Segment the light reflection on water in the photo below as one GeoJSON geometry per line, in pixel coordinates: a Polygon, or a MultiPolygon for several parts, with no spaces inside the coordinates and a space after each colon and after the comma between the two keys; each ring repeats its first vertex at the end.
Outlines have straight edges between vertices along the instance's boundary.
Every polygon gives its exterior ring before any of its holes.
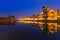
{"type": "Polygon", "coordinates": [[[43,33],[46,34],[52,34],[57,32],[60,31],[60,25],[59,24],[55,22],[56,23],[51,22],[47,23],[49,22],[44,23],[46,22],[42,22],[32,21],[19,21],[26,24],[30,24],[34,26],[38,25],[38,26],[42,31],[43,29],[43,33]]]}

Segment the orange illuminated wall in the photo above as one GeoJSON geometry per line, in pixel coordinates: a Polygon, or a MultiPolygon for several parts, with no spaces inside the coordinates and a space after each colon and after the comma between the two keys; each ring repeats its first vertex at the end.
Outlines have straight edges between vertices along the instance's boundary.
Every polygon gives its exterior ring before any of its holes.
{"type": "Polygon", "coordinates": [[[57,12],[58,14],[57,10],[53,9],[49,10],[49,12],[47,14],[48,17],[47,20],[57,20],[57,12]]]}

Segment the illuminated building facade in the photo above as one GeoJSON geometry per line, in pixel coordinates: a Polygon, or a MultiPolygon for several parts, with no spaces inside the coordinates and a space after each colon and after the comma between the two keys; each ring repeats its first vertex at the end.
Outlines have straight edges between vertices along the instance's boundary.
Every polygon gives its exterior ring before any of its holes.
{"type": "MultiPolygon", "coordinates": [[[[48,11],[46,15],[47,15],[47,20],[60,20],[60,11],[57,10],[52,8],[47,8],[47,10],[48,11]]],[[[44,20],[45,18],[44,16],[45,14],[43,14],[43,12],[40,13],[40,15],[39,15],[39,20],[43,19],[44,20]],[[44,19],[43,18],[44,18],[44,19]]]]}
{"type": "MultiPolygon", "coordinates": [[[[24,18],[22,18],[23,20],[44,20],[47,19],[47,20],[60,20],[60,11],[56,9],[53,8],[48,8],[48,7],[46,7],[47,10],[46,11],[47,11],[45,15],[43,11],[40,14],[37,14],[37,15],[33,15],[29,17],[24,17],[24,18]],[[47,16],[46,15],[47,15],[47,16]],[[46,16],[46,17],[45,17],[46,16]]],[[[21,20],[21,19],[20,20],[21,20]]]]}

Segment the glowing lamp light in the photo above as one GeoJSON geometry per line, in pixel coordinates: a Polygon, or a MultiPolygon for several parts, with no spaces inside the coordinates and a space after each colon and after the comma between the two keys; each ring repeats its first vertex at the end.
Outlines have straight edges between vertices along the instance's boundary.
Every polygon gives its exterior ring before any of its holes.
{"type": "Polygon", "coordinates": [[[27,20],[30,20],[30,18],[27,18],[27,20]]]}

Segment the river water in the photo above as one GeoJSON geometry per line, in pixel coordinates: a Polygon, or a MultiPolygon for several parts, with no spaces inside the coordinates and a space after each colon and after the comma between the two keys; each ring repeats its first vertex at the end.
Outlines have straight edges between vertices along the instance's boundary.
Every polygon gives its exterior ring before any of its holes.
{"type": "Polygon", "coordinates": [[[60,25],[57,23],[47,23],[47,25],[43,22],[37,22],[33,21],[35,22],[29,21],[20,21],[22,22],[18,22],[14,25],[0,25],[0,40],[60,40],[60,31],[59,33],[60,29],[60,25]],[[45,29],[46,26],[48,31],[46,31],[46,27],[45,29]],[[44,26],[44,24],[45,24],[45,25],[44,26]]]}

